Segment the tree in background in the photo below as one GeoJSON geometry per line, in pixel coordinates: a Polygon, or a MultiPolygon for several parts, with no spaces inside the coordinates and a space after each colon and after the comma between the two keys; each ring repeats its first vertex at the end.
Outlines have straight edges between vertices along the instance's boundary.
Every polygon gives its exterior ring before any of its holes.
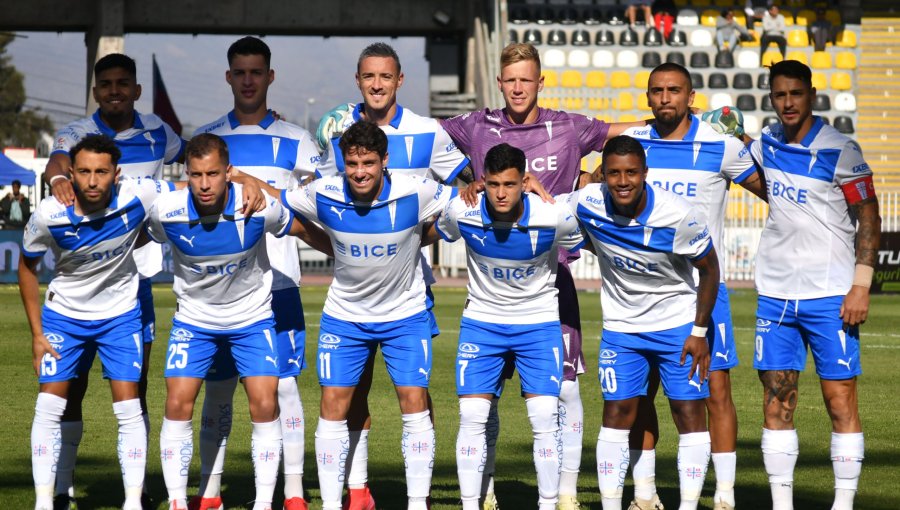
{"type": "Polygon", "coordinates": [[[53,125],[49,118],[38,110],[25,108],[26,96],[24,85],[24,77],[11,63],[11,59],[6,53],[6,48],[13,41],[13,36],[8,34],[0,34],[0,147],[10,146],[23,147],[35,147],[40,138],[42,132],[53,133],[53,125]]]}

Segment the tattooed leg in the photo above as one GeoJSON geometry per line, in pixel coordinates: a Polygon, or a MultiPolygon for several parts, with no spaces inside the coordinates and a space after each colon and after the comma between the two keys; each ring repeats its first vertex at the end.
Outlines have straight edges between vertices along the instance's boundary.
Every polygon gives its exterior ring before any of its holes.
{"type": "Polygon", "coordinates": [[[759,370],[759,377],[764,389],[764,427],[770,430],[789,430],[794,429],[793,418],[797,405],[799,372],[795,370],[759,370]]]}

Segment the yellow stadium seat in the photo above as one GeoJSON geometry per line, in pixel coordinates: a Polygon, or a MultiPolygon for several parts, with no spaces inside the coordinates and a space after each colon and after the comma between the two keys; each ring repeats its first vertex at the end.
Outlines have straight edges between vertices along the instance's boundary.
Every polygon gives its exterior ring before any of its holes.
{"type": "Polygon", "coordinates": [[[643,91],[647,89],[650,75],[650,71],[641,71],[636,73],[634,79],[634,87],[639,89],[643,91]]]}
{"type": "Polygon", "coordinates": [[[616,107],[621,111],[628,111],[634,109],[634,100],[632,95],[628,92],[620,92],[618,96],[616,107]]]}
{"type": "Polygon", "coordinates": [[[717,7],[723,8],[727,7],[729,8],[734,6],[734,1],[732,0],[714,0],[714,5],[717,7]]]}
{"type": "Polygon", "coordinates": [[[835,9],[827,9],[826,12],[826,19],[832,23],[832,25],[836,27],[841,26],[842,22],[841,16],[839,11],[835,9]]]}
{"type": "Polygon", "coordinates": [[[720,13],[719,11],[712,9],[707,9],[702,12],[700,16],[700,22],[701,26],[714,27],[716,26],[716,20],[720,13]]]}
{"type": "Polygon", "coordinates": [[[801,9],[796,15],[796,24],[800,26],[807,26],[811,24],[816,18],[815,12],[809,9],[801,9]]]}
{"type": "Polygon", "coordinates": [[[737,10],[733,11],[734,17],[734,21],[741,26],[746,26],[746,16],[744,12],[737,10]]]}
{"type": "Polygon", "coordinates": [[[537,103],[538,106],[542,108],[548,108],[549,98],[541,97],[539,97],[537,103]]]}
{"type": "Polygon", "coordinates": [[[556,71],[543,69],[541,73],[544,79],[544,87],[558,87],[559,83],[558,75],[556,71]]]}
{"type": "Polygon", "coordinates": [[[783,60],[783,57],[779,51],[770,51],[772,50],[764,52],[762,60],[762,67],[767,67],[779,62],[783,60]]]}
{"type": "Polygon", "coordinates": [[[800,51],[794,50],[796,51],[789,51],[786,56],[786,60],[795,60],[800,62],[806,65],[808,64],[807,53],[804,51],[800,51]]]}
{"type": "Polygon", "coordinates": [[[791,47],[805,47],[809,46],[809,42],[808,35],[806,30],[799,29],[795,29],[788,32],[787,41],[787,45],[791,47]]]}
{"type": "Polygon", "coordinates": [[[560,102],[560,98],[553,98],[543,97],[538,99],[538,106],[549,109],[559,109],[560,102]]]}
{"type": "Polygon", "coordinates": [[[812,75],[811,82],[813,87],[821,91],[827,89],[827,79],[824,73],[820,72],[813,72],[812,75]]]}
{"type": "Polygon", "coordinates": [[[740,46],[743,48],[756,47],[760,47],[760,31],[755,30],[749,33],[752,39],[748,41],[744,41],[740,42],[740,46]]]}
{"type": "Polygon", "coordinates": [[[583,99],[578,97],[568,97],[563,100],[563,109],[569,111],[577,111],[583,109],[584,103],[583,99]]]}
{"type": "Polygon", "coordinates": [[[855,53],[847,51],[837,53],[835,61],[835,67],[839,69],[847,69],[852,70],[857,68],[857,61],[855,53]]]}
{"type": "Polygon", "coordinates": [[[602,71],[588,71],[586,78],[586,83],[588,87],[593,88],[605,88],[607,85],[607,74],[602,71]]]}
{"type": "Polygon", "coordinates": [[[595,119],[599,120],[604,122],[611,123],[613,122],[612,117],[610,114],[599,114],[595,116],[595,119]]]}
{"type": "Polygon", "coordinates": [[[781,13],[784,17],[786,26],[793,26],[795,25],[795,21],[794,17],[792,13],[788,11],[782,10],[781,13]]]}
{"type": "Polygon", "coordinates": [[[814,69],[830,69],[832,66],[832,58],[830,54],[824,51],[817,51],[813,53],[810,64],[810,67],[814,69]]]}
{"type": "Polygon", "coordinates": [[[582,85],[582,76],[581,72],[573,70],[567,70],[562,72],[561,79],[561,83],[562,87],[567,88],[580,88],[582,85]]]}
{"type": "Polygon", "coordinates": [[[652,111],[648,103],[648,99],[646,94],[642,93],[637,94],[637,109],[641,111],[652,111]]]}
{"type": "Polygon", "coordinates": [[[846,48],[855,48],[857,45],[857,36],[855,32],[850,30],[843,30],[837,35],[836,42],[836,46],[846,48]]]}
{"type": "Polygon", "coordinates": [[[596,97],[597,98],[589,98],[588,104],[588,108],[592,110],[604,111],[609,109],[609,99],[596,97]]]}
{"type": "Polygon", "coordinates": [[[618,117],[617,121],[623,123],[636,122],[638,119],[636,115],[630,114],[623,114],[618,117]]]}
{"type": "Polygon", "coordinates": [[[709,110],[709,101],[708,97],[704,94],[700,92],[695,92],[694,100],[692,106],[702,112],[709,110]]]}
{"type": "Polygon", "coordinates": [[[630,74],[625,71],[613,71],[610,76],[611,88],[631,88],[631,83],[630,74]]]}
{"type": "Polygon", "coordinates": [[[843,91],[852,89],[852,80],[850,74],[846,72],[837,72],[832,74],[831,79],[831,88],[835,90],[843,91]]]}

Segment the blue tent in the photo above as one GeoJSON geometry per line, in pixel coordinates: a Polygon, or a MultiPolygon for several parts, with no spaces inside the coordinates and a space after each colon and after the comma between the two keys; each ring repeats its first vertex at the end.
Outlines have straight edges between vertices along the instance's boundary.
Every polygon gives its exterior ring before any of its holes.
{"type": "Polygon", "coordinates": [[[17,164],[0,152],[0,185],[10,185],[15,180],[19,180],[23,185],[30,186],[34,186],[36,177],[34,172],[17,164]]]}

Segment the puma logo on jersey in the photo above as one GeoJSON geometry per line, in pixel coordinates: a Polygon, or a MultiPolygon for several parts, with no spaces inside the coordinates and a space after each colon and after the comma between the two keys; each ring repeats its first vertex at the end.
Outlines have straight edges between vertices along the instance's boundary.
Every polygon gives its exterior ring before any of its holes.
{"type": "Polygon", "coordinates": [[[133,367],[137,368],[139,371],[142,370],[142,365],[136,361],[133,362],[133,367]]]}
{"type": "Polygon", "coordinates": [[[71,231],[66,231],[64,232],[64,236],[73,236],[80,240],[79,233],[78,235],[77,228],[76,230],[69,232],[71,231]]]}
{"type": "Polygon", "coordinates": [[[694,226],[698,224],[698,221],[695,219],[689,222],[688,222],[687,226],[689,227],[694,226]]]}
{"type": "Polygon", "coordinates": [[[331,211],[335,213],[338,217],[341,222],[342,220],[342,214],[346,211],[344,210],[340,210],[334,206],[331,206],[331,211]]]}
{"type": "Polygon", "coordinates": [[[558,388],[561,386],[561,381],[555,376],[550,376],[550,380],[556,383],[558,388]]]}
{"type": "Polygon", "coordinates": [[[847,360],[840,359],[836,360],[838,365],[846,366],[849,372],[850,371],[852,370],[850,363],[852,360],[852,356],[847,359],[847,360]]]}
{"type": "Polygon", "coordinates": [[[265,361],[271,362],[277,369],[278,365],[278,364],[276,359],[272,357],[267,355],[265,358],[265,361]]]}
{"type": "Polygon", "coordinates": [[[180,234],[179,239],[181,240],[188,244],[193,248],[193,241],[196,236],[191,236],[190,240],[185,236],[180,234]]]}
{"type": "Polygon", "coordinates": [[[419,368],[418,371],[419,373],[423,374],[427,382],[428,379],[429,381],[429,371],[427,371],[423,368],[419,368]]]}
{"type": "Polygon", "coordinates": [[[299,359],[289,358],[288,361],[288,365],[293,364],[297,366],[299,368],[300,366],[299,359]]]}
{"type": "Polygon", "coordinates": [[[479,241],[484,248],[485,245],[485,241],[487,236],[480,237],[473,233],[472,232],[471,237],[474,239],[479,241]]]}
{"type": "Polygon", "coordinates": [[[501,132],[502,128],[489,128],[489,131],[493,132],[499,137],[497,138],[502,138],[501,132]]]}
{"type": "Polygon", "coordinates": [[[775,147],[770,145],[768,148],[772,155],[772,157],[775,157],[777,150],[775,147]]]}
{"type": "Polygon", "coordinates": [[[725,351],[725,353],[717,352],[715,354],[717,358],[723,358],[725,362],[728,362],[728,356],[730,351],[725,351]]]}

